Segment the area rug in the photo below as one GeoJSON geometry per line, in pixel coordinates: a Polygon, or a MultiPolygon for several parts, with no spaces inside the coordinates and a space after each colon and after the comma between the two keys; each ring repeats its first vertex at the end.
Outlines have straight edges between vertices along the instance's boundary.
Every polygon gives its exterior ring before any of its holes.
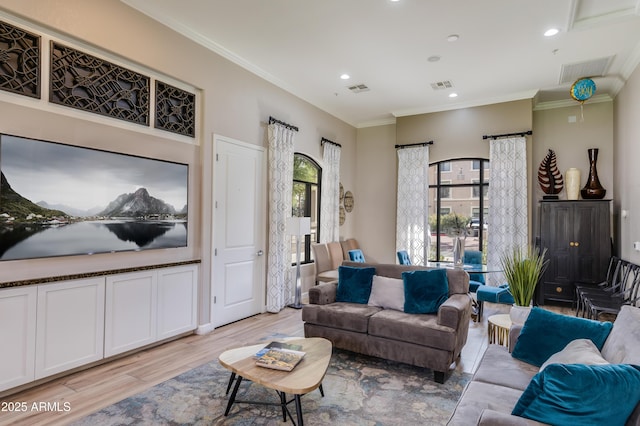
{"type": "MultiPolygon", "coordinates": [[[[330,366],[323,382],[324,398],[317,389],[301,398],[305,425],[431,425],[442,425],[446,423],[465,385],[470,379],[470,375],[456,372],[443,384],[434,383],[431,370],[334,349],[330,366]]],[[[78,425],[283,425],[282,412],[278,406],[237,404],[233,406],[228,416],[224,416],[227,400],[226,389],[230,373],[216,362],[210,362],[157,385],[142,393],[126,399],[73,423],[78,425]]],[[[237,399],[271,402],[280,402],[276,392],[250,382],[242,382],[237,399]]],[[[290,403],[289,407],[295,419],[295,405],[290,403]]]]}

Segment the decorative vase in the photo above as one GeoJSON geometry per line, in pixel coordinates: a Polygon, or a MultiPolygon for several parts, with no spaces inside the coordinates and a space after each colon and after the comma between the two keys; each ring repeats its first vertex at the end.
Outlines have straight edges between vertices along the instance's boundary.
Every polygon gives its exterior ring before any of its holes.
{"type": "Polygon", "coordinates": [[[510,317],[512,324],[519,325],[523,325],[529,315],[531,311],[531,306],[524,306],[512,305],[510,312],[510,317]]]}
{"type": "Polygon", "coordinates": [[[460,266],[463,264],[464,256],[465,241],[464,237],[456,236],[453,239],[453,260],[455,266],[460,266]]]}
{"type": "Polygon", "coordinates": [[[598,177],[596,165],[597,161],[598,153],[598,148],[592,148],[588,149],[588,153],[590,164],[589,174],[586,185],[582,188],[581,193],[583,199],[600,199],[604,198],[606,191],[601,185],[598,177]]]}
{"type": "Polygon", "coordinates": [[[576,168],[569,168],[566,172],[565,180],[566,182],[567,200],[579,200],[581,179],[580,174],[580,170],[576,168]]]}

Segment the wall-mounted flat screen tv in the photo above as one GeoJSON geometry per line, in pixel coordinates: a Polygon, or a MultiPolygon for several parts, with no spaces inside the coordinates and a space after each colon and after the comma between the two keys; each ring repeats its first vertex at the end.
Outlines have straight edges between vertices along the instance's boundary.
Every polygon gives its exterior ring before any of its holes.
{"type": "Polygon", "coordinates": [[[159,160],[8,135],[0,133],[0,260],[31,259],[35,258],[183,247],[187,247],[188,165],[159,160]]]}

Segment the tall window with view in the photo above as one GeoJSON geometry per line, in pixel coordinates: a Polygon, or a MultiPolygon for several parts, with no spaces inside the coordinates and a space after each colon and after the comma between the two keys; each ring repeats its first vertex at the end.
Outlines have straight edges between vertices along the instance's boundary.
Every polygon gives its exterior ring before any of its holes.
{"type": "MultiPolygon", "coordinates": [[[[453,243],[455,238],[463,238],[465,250],[480,250],[485,254],[486,242],[490,227],[488,189],[490,177],[489,160],[478,158],[462,158],[438,162],[431,164],[429,170],[429,223],[431,231],[431,238],[430,261],[453,261],[453,243]]],[[[487,257],[483,255],[483,263],[487,257]]]]}
{"type": "MultiPolygon", "coordinates": [[[[314,160],[304,154],[294,153],[294,163],[292,201],[292,216],[297,217],[310,217],[311,227],[311,233],[303,237],[305,241],[301,241],[300,263],[311,263],[311,244],[319,241],[319,234],[318,229],[320,213],[320,196],[321,168],[314,160]]],[[[292,235],[292,263],[296,263],[296,237],[292,235]]]]}

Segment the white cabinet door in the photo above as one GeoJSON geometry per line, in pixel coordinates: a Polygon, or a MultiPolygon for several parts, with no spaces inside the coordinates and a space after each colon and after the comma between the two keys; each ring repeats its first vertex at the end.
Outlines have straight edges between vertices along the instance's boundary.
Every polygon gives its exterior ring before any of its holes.
{"type": "Polygon", "coordinates": [[[182,266],[158,270],[158,294],[157,339],[161,340],[196,329],[197,324],[197,293],[198,271],[197,265],[182,266]]]}
{"type": "Polygon", "coordinates": [[[37,299],[37,286],[28,286],[27,287],[11,288],[0,290],[0,340],[2,348],[0,352],[0,391],[8,389],[34,380],[35,376],[36,313],[37,299]]]}
{"type": "Polygon", "coordinates": [[[101,277],[38,285],[36,358],[35,378],[38,379],[98,360],[103,359],[105,278],[101,277]]]}
{"type": "Polygon", "coordinates": [[[143,271],[131,273],[109,276],[106,279],[105,330],[105,344],[104,353],[105,357],[125,352],[152,343],[156,340],[157,300],[157,271],[143,271]]]}

